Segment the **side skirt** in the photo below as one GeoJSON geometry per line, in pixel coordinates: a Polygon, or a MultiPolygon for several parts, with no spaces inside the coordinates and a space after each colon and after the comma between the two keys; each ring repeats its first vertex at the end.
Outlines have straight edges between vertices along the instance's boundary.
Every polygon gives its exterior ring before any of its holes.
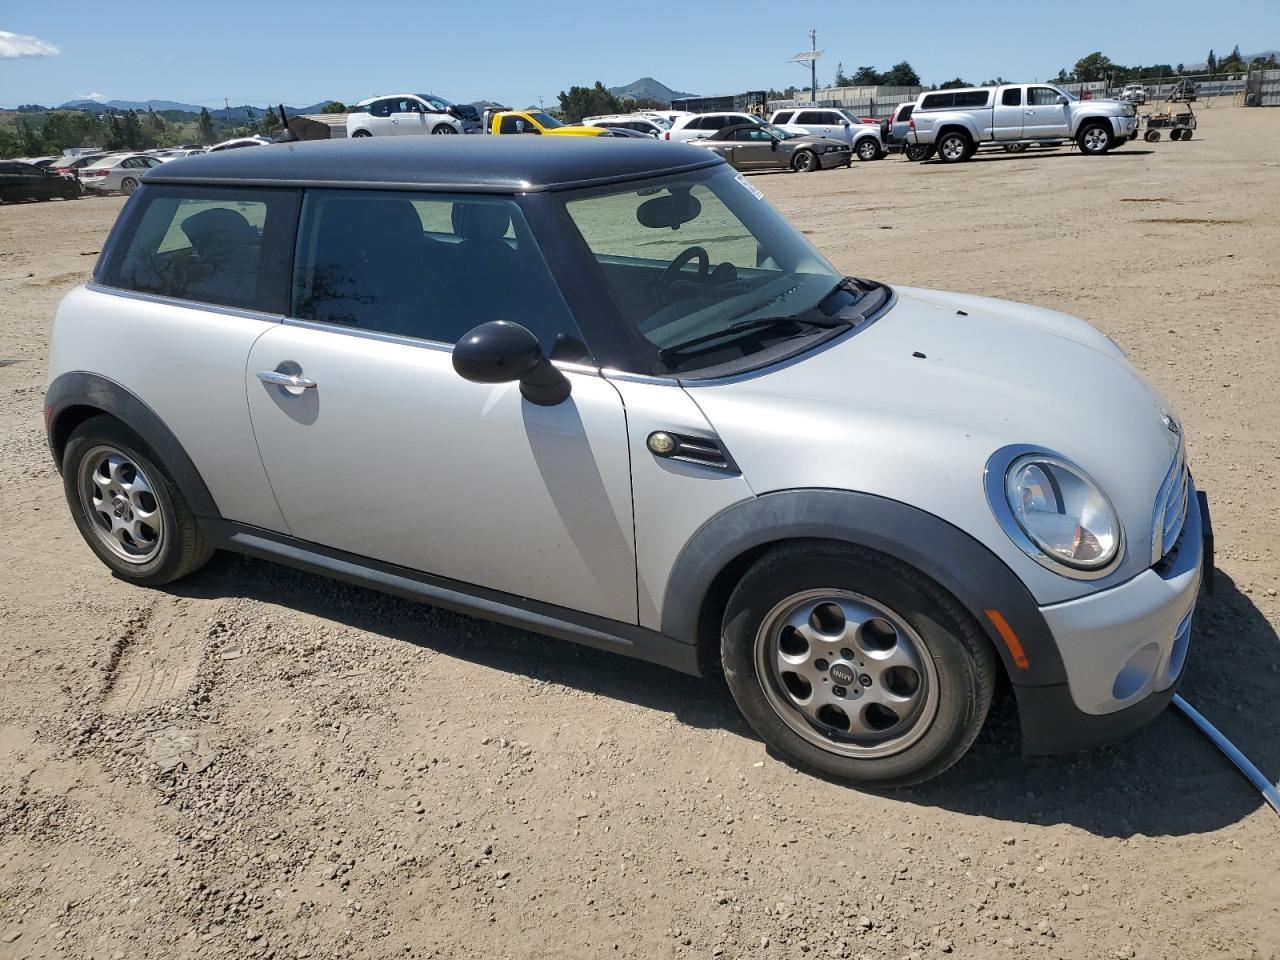
{"type": "Polygon", "coordinates": [[[375,590],[514,627],[639,659],[699,677],[696,644],[686,643],[645,628],[522,597],[414,571],[407,568],[332,549],[262,529],[223,520],[205,521],[206,530],[217,548],[275,562],[375,590]]]}

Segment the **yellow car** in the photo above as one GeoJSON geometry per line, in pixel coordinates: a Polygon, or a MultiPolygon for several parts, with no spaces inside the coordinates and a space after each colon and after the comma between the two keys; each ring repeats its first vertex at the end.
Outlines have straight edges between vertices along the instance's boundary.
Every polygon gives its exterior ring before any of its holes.
{"type": "Polygon", "coordinates": [[[490,120],[490,134],[536,134],[579,136],[599,136],[608,132],[603,128],[567,125],[541,111],[502,111],[494,114],[490,120]]]}

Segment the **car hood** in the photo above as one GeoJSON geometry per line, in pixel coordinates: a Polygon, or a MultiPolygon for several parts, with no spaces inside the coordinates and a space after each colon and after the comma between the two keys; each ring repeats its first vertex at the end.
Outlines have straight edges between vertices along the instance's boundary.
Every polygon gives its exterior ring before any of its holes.
{"type": "Polygon", "coordinates": [[[757,494],[784,489],[817,487],[854,490],[900,500],[940,516],[981,540],[1016,569],[1042,603],[1062,600],[1132,576],[1149,566],[1154,501],[1178,449],[1179,437],[1162,422],[1171,409],[1109,339],[1079,319],[1043,309],[980,297],[901,288],[891,308],[874,322],[777,368],[715,382],[684,382],[757,494]],[[983,479],[987,461],[1000,447],[1024,443],[1064,456],[1092,475],[1116,506],[1129,547],[1119,568],[1106,579],[1086,586],[1038,567],[1016,548],[995,521],[986,500],[983,479]]]}

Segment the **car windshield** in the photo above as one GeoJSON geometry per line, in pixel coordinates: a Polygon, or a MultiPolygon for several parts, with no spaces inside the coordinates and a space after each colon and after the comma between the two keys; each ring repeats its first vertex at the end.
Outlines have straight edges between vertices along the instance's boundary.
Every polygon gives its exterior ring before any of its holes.
{"type": "Polygon", "coordinates": [[[418,94],[417,96],[422,100],[430,104],[433,109],[443,111],[450,107],[455,105],[452,102],[440,97],[428,94],[418,94]]]}
{"type": "Polygon", "coordinates": [[[628,184],[570,194],[565,206],[592,254],[622,318],[646,340],[665,370],[677,371],[732,363],[784,339],[824,333],[850,322],[837,317],[858,298],[847,291],[840,274],[747,180],[726,165],[628,184]]]}
{"type": "Polygon", "coordinates": [[[539,125],[544,128],[550,129],[565,126],[562,122],[541,111],[529,111],[528,116],[539,125]]]}
{"type": "Polygon", "coordinates": [[[764,123],[759,125],[769,133],[782,140],[796,138],[798,135],[787,131],[770,123],[764,123]]]}

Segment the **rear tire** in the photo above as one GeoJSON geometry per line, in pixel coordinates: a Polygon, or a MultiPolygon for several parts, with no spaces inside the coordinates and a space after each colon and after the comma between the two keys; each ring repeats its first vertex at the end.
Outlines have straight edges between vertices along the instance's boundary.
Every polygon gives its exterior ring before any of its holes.
{"type": "Polygon", "coordinates": [[[1100,122],[1094,122],[1086,125],[1079,133],[1077,139],[1081,152],[1086,155],[1097,156],[1103,155],[1111,149],[1114,144],[1114,137],[1108,125],[1100,122]]]}
{"type": "Polygon", "coordinates": [[[974,621],[946,591],[913,568],[872,550],[828,541],[808,541],[783,546],[767,553],[748,569],[730,597],[723,622],[721,652],[726,681],[746,719],[771,748],[794,765],[855,785],[879,788],[908,786],[942,773],[966,752],[985,722],[996,677],[996,657],[974,621]]]}
{"type": "Polygon", "coordinates": [[[921,144],[911,144],[906,147],[905,154],[907,160],[913,162],[921,162],[930,159],[934,153],[934,147],[921,144]]]}
{"type": "Polygon", "coordinates": [[[138,187],[138,181],[132,177],[126,177],[121,181],[120,191],[123,195],[128,196],[132,195],[138,187]]]}
{"type": "Polygon", "coordinates": [[[352,133],[351,138],[362,138],[371,137],[372,135],[370,131],[361,129],[363,130],[358,130],[352,133]]]}
{"type": "Polygon", "coordinates": [[[793,156],[791,166],[794,171],[800,173],[809,173],[820,169],[820,162],[817,155],[812,150],[800,150],[793,156]]]}
{"type": "Polygon", "coordinates": [[[157,457],[139,437],[114,418],[103,415],[90,418],[72,430],[62,456],[63,489],[74,521],[89,547],[118,578],[143,586],[158,586],[177,580],[202,566],[213,553],[189,504],[157,457]]]}
{"type": "Polygon", "coordinates": [[[976,149],[968,135],[958,131],[949,131],[939,138],[937,144],[937,156],[944,163],[956,163],[968,160],[976,149]]]}

